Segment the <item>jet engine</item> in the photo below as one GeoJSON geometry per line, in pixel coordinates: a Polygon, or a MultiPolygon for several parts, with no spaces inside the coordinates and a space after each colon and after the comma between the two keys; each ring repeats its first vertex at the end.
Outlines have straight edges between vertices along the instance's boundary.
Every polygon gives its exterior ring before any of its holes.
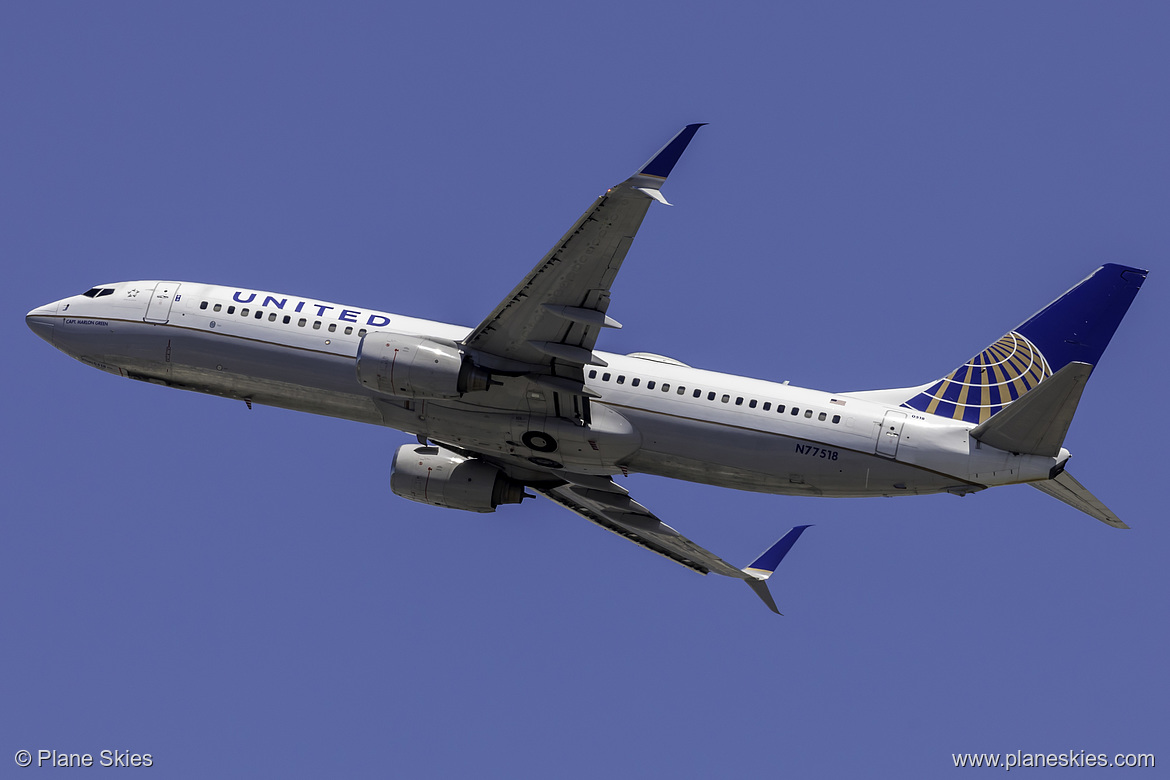
{"type": "Polygon", "coordinates": [[[466,458],[441,447],[410,444],[398,448],[391,465],[391,488],[396,495],[419,503],[483,513],[494,512],[499,504],[520,503],[525,496],[523,484],[508,477],[499,469],[482,460],[466,458]]]}
{"type": "Polygon", "coordinates": [[[456,343],[391,332],[372,332],[364,336],[359,346],[356,362],[357,379],[360,383],[380,393],[407,398],[457,398],[470,391],[487,390],[491,382],[491,373],[475,365],[459,348],[456,343]]]}

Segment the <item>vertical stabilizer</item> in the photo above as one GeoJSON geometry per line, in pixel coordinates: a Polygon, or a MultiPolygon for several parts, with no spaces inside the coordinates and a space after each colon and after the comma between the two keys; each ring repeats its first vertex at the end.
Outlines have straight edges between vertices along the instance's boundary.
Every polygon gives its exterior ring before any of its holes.
{"type": "Polygon", "coordinates": [[[946,376],[920,389],[902,405],[924,412],[972,423],[983,423],[1072,362],[1095,367],[1147,275],[1146,270],[1108,263],[1102,267],[1032,317],[946,376]]]}

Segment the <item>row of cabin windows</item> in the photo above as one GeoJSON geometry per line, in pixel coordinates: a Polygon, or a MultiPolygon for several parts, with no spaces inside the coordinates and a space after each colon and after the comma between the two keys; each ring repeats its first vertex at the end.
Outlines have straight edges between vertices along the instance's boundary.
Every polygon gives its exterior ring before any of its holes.
{"type": "MultiPolygon", "coordinates": [[[[242,307],[239,312],[242,317],[248,317],[252,312],[248,307],[242,307]]],[[[269,322],[276,322],[279,315],[274,312],[268,312],[268,318],[269,322]]],[[[260,309],[256,309],[253,315],[255,319],[263,319],[264,311],[260,309]]],[[[305,318],[299,318],[296,324],[299,327],[306,327],[309,321],[305,318]]],[[[337,332],[338,323],[329,323],[326,329],[330,332],[337,332]]],[[[321,329],[323,322],[315,319],[312,324],[312,329],[317,330],[321,329]]],[[[354,331],[354,326],[346,326],[343,331],[343,335],[352,335],[354,331]]],[[[212,312],[220,312],[223,308],[222,304],[216,303],[211,306],[212,312]]],[[[236,309],[235,305],[230,305],[226,307],[226,314],[236,314],[236,309]]],[[[283,324],[290,324],[292,320],[291,315],[284,315],[282,319],[283,324]]],[[[209,302],[203,300],[200,304],[201,311],[209,308],[209,302]]],[[[357,331],[359,337],[365,336],[368,331],[364,328],[357,331]]]]}
{"type": "MultiPolygon", "coordinates": [[[[775,410],[778,415],[787,412],[792,416],[800,416],[802,410],[798,407],[788,407],[784,404],[775,404],[775,410]]],[[[764,411],[772,411],[773,402],[769,401],[764,401],[761,406],[757,399],[747,399],[746,405],[750,408],[760,407],[764,411]]],[[[728,393],[720,395],[713,391],[709,391],[706,395],[707,401],[715,401],[718,395],[720,403],[731,403],[731,397],[728,393]]],[[[816,417],[820,422],[829,419],[827,413],[822,411],[818,413],[811,409],[803,409],[803,417],[811,419],[816,413],[816,417]]],[[[671,384],[665,382],[658,385],[660,391],[669,393],[671,389],[671,384]]],[[[692,397],[697,399],[703,397],[703,390],[696,388],[691,391],[692,397]]],[[[657,384],[655,380],[648,380],[645,386],[647,390],[654,390],[657,384]]],[[[641,384],[641,378],[635,377],[630,379],[630,386],[637,387],[641,384]]],[[[679,395],[686,395],[687,391],[686,386],[677,386],[675,393],[679,395]]],[[[743,406],[745,402],[745,397],[737,396],[734,401],[735,406],[743,406]]],[[[613,376],[607,372],[601,375],[601,381],[609,382],[613,376]]],[[[617,384],[625,384],[626,379],[625,375],[618,375],[615,380],[617,384]]],[[[834,424],[839,424],[842,416],[835,414],[829,421],[834,424]]],[[[589,372],[589,379],[597,379],[598,371],[594,369],[589,372]]]]}

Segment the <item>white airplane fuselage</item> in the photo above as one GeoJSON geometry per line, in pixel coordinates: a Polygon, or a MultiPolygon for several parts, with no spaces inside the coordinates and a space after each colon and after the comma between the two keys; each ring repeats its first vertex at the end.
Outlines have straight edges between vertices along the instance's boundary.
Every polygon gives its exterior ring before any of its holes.
{"type": "Polygon", "coordinates": [[[527,463],[598,475],[638,472],[763,493],[828,496],[891,496],[949,492],[961,495],[995,485],[1046,480],[1069,457],[1066,449],[1054,457],[1015,454],[979,443],[969,435],[972,425],[854,394],[836,394],[692,368],[665,358],[594,353],[608,366],[587,366],[587,387],[595,393],[587,425],[566,418],[564,411],[551,408],[553,393],[531,377],[496,374],[498,384],[451,399],[401,398],[377,392],[358,381],[354,366],[365,334],[391,331],[458,343],[470,333],[469,328],[281,294],[185,282],[136,281],[102,286],[114,292],[97,297],[73,296],[29,312],[29,326],[58,349],[89,365],[120,376],[256,403],[390,427],[459,448],[494,455],[523,469],[527,463]],[[499,411],[501,395],[513,395],[521,412],[499,411]]]}

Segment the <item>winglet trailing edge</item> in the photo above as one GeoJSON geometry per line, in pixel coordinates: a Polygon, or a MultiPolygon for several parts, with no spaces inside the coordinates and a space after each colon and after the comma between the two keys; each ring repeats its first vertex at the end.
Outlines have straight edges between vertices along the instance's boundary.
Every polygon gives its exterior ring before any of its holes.
{"type": "Polygon", "coordinates": [[[743,579],[749,586],[774,613],[781,614],[767,586],[766,581],[772,574],[803,532],[810,526],[795,526],[742,571],[749,576],[743,579]]]}

